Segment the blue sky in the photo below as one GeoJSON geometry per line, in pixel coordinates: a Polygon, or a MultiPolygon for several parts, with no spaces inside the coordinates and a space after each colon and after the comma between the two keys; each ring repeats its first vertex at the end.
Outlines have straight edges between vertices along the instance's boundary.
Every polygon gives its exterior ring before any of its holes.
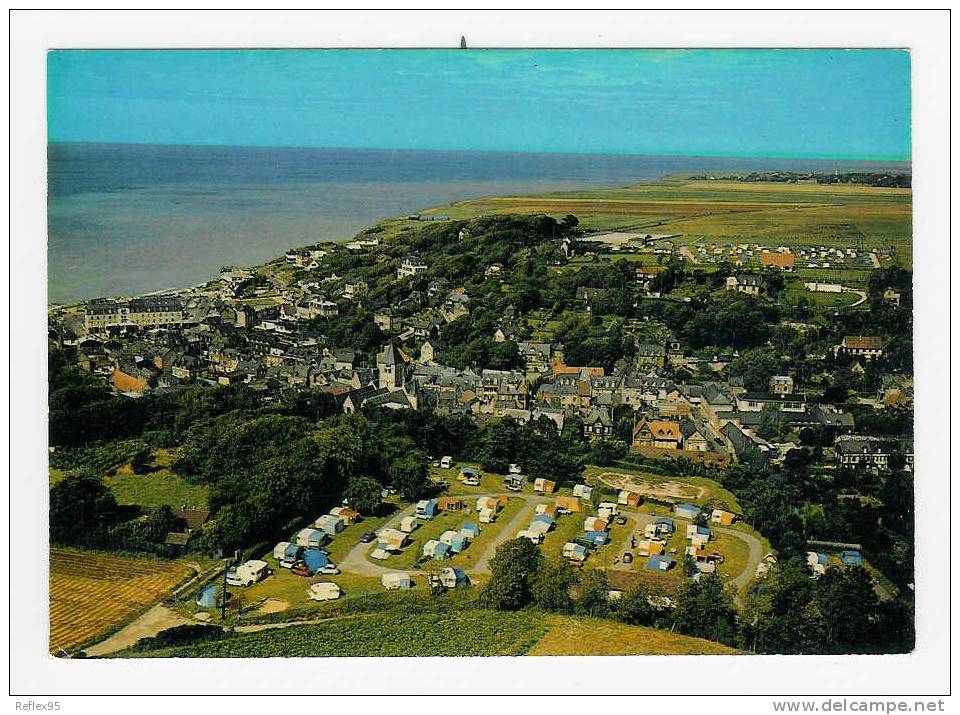
{"type": "Polygon", "coordinates": [[[910,159],[910,59],[906,50],[559,50],[503,51],[306,50],[162,51],[55,51],[48,54],[48,128],[50,140],[211,145],[349,147],[505,151],[815,157],[902,160],[910,159]]]}

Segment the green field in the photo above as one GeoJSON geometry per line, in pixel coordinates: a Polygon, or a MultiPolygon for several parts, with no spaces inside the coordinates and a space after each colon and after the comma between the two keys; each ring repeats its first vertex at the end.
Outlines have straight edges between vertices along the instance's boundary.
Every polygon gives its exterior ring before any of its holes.
{"type": "Polygon", "coordinates": [[[147,654],[153,657],[339,657],[373,656],[384,657],[409,656],[483,656],[522,655],[547,632],[542,614],[532,612],[508,613],[480,610],[470,610],[464,612],[416,614],[412,613],[389,613],[354,616],[315,625],[298,625],[229,637],[219,641],[157,651],[147,654]]]}
{"type": "Polygon", "coordinates": [[[536,611],[509,613],[477,609],[430,613],[389,613],[346,616],[320,624],[300,625],[226,637],[222,640],[143,653],[123,652],[119,657],[193,657],[208,658],[231,657],[373,657],[421,656],[598,655],[730,655],[738,652],[717,643],[660,630],[626,625],[609,620],[544,614],[536,611]]]}
{"type": "MultiPolygon", "coordinates": [[[[609,467],[599,467],[591,465],[584,470],[584,479],[593,486],[601,483],[600,476],[604,475],[608,481],[612,475],[621,475],[628,478],[640,491],[643,496],[663,499],[668,498],[678,502],[685,502],[700,505],[714,499],[724,502],[729,510],[739,513],[740,507],[735,496],[715,481],[701,477],[675,476],[666,476],[640,470],[615,466],[609,467]]],[[[642,508],[645,512],[655,514],[670,513],[670,509],[654,504],[644,504],[642,508]]]]}
{"type": "Polygon", "coordinates": [[[165,468],[145,474],[134,474],[124,467],[115,474],[104,478],[104,482],[111,490],[120,505],[135,505],[150,508],[166,505],[175,508],[185,505],[189,508],[206,508],[209,491],[207,486],[190,484],[180,476],[165,468]]]}

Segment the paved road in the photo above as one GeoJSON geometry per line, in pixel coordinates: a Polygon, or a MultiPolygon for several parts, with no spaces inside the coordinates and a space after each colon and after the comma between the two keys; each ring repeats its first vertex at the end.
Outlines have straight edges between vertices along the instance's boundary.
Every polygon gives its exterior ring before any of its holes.
{"type": "MultiPolygon", "coordinates": [[[[554,497],[506,492],[498,493],[466,495],[465,498],[475,500],[485,496],[505,496],[524,500],[526,504],[510,522],[502,526],[496,536],[487,546],[477,561],[464,570],[468,573],[489,573],[488,564],[495,554],[496,548],[507,540],[515,537],[517,531],[529,522],[537,504],[553,502],[554,497]]],[[[365,557],[367,553],[374,548],[374,544],[357,543],[347,554],[338,565],[342,572],[370,576],[379,576],[397,571],[397,567],[391,567],[388,560],[383,566],[373,563],[365,557]]],[[[415,513],[415,504],[406,507],[385,523],[383,528],[397,528],[403,518],[415,513]]]]}
{"type": "Polygon", "coordinates": [[[84,650],[87,656],[105,656],[123,650],[132,646],[140,639],[155,636],[161,631],[174,626],[199,623],[186,618],[175,611],[161,604],[158,604],[117,632],[100,642],[84,650]]]}

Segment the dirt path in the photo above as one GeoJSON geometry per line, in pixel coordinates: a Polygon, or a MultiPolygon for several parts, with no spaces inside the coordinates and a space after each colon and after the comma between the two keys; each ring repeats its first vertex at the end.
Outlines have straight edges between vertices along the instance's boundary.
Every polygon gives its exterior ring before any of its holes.
{"type": "MultiPolygon", "coordinates": [[[[376,541],[369,543],[359,543],[351,549],[338,565],[342,572],[376,577],[388,573],[396,572],[397,569],[371,563],[366,557],[366,553],[375,547],[376,541]]],[[[395,516],[385,523],[382,528],[397,528],[402,519],[415,513],[416,504],[412,504],[398,512],[395,516]]]]}
{"type": "Polygon", "coordinates": [[[140,639],[157,635],[160,631],[179,625],[198,623],[186,618],[175,611],[161,604],[158,604],[113,635],[83,651],[89,656],[104,656],[131,647],[140,639]]]}

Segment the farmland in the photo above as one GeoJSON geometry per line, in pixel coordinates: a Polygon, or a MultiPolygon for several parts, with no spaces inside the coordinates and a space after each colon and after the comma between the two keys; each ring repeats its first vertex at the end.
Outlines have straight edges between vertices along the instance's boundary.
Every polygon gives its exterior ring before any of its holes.
{"type": "Polygon", "coordinates": [[[549,615],[547,619],[547,633],[526,654],[533,656],[611,656],[634,655],[728,655],[738,653],[734,649],[714,642],[657,629],[626,625],[607,620],[549,615]]]}
{"type": "Polygon", "coordinates": [[[125,622],[146,606],[168,593],[170,589],[190,574],[190,569],[183,563],[121,557],[99,553],[55,548],[50,550],[50,648],[52,653],[61,648],[65,650],[89,640],[125,622]]]}
{"type": "Polygon", "coordinates": [[[384,657],[405,656],[488,656],[521,655],[542,637],[546,631],[542,615],[534,612],[504,613],[481,610],[469,610],[464,612],[414,613],[384,613],[351,617],[314,625],[298,625],[236,636],[219,641],[157,651],[149,655],[156,657],[345,657],[368,656],[384,657]]]}
{"type": "Polygon", "coordinates": [[[174,657],[359,657],[428,656],[581,655],[645,655],[736,654],[735,650],[713,642],[649,628],[630,626],[606,620],[578,617],[547,615],[531,611],[515,613],[469,609],[461,612],[360,614],[345,616],[319,624],[300,625],[239,635],[215,641],[145,653],[125,653],[124,656],[174,657]]]}

